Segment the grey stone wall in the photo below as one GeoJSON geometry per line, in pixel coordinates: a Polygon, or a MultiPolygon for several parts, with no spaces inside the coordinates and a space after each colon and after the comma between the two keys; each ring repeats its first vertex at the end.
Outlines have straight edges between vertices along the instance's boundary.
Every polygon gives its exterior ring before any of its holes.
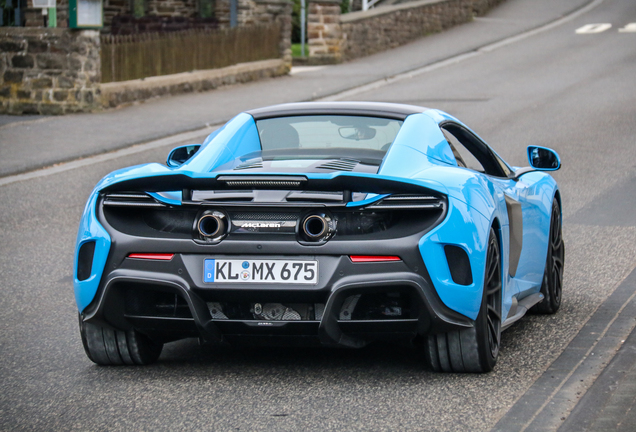
{"type": "Polygon", "coordinates": [[[169,16],[174,17],[178,16],[185,17],[193,17],[198,16],[198,6],[196,0],[146,0],[146,11],[148,15],[155,16],[169,16]]]}
{"type": "Polygon", "coordinates": [[[316,0],[309,3],[307,29],[309,56],[312,62],[329,63],[342,61],[342,46],[345,41],[343,35],[340,20],[340,0],[316,0]]]}
{"type": "MultiPolygon", "coordinates": [[[[281,56],[290,71],[291,67],[291,35],[292,25],[291,21],[292,7],[292,2],[288,0],[238,0],[238,5],[237,22],[238,26],[247,26],[251,25],[278,22],[281,28],[280,43],[279,47],[281,56]]],[[[216,0],[215,5],[215,16],[218,21],[221,28],[230,26],[230,4],[229,0],[216,0]]]]}
{"type": "Polygon", "coordinates": [[[361,11],[340,15],[340,9],[329,5],[330,0],[311,0],[308,21],[308,39],[310,63],[326,63],[350,60],[393,48],[407,43],[431,33],[439,32],[447,28],[472,20],[473,16],[485,13],[504,0],[420,0],[389,6],[383,6],[365,11],[361,11]]]}
{"type": "Polygon", "coordinates": [[[99,33],[91,30],[77,31],[56,28],[54,29],[5,27],[0,29],[0,113],[19,114],[59,114],[92,110],[100,104],[99,84],[101,77],[99,48],[100,44],[99,33]]]}

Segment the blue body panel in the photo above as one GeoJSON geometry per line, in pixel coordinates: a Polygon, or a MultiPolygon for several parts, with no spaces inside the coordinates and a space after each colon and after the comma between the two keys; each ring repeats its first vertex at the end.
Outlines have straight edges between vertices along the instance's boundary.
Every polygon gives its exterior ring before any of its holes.
{"type": "Polygon", "coordinates": [[[222,165],[235,160],[239,157],[249,153],[261,150],[260,140],[254,119],[251,115],[243,113],[235,117],[207,138],[195,157],[194,157],[177,169],[201,173],[209,172],[215,168],[222,165]]]}
{"type": "MultiPolygon", "coordinates": [[[[517,180],[490,176],[458,166],[454,156],[438,124],[445,121],[460,122],[452,116],[437,110],[427,110],[422,113],[409,115],[405,120],[393,143],[387,152],[377,174],[363,174],[351,172],[312,173],[302,174],[311,179],[334,179],[340,177],[375,177],[420,185],[448,196],[448,212],[445,220],[421,238],[418,247],[440,299],[449,308],[472,319],[476,319],[481,305],[487,244],[491,227],[496,225],[502,252],[503,292],[503,320],[507,315],[515,297],[520,298],[539,291],[546,259],[552,201],[557,193],[557,183],[545,172],[528,172],[517,180]],[[509,275],[510,233],[506,197],[521,204],[523,224],[523,245],[515,277],[509,275]],[[455,284],[451,277],[443,246],[451,244],[461,247],[468,253],[474,282],[469,286],[455,284]]],[[[94,299],[110,247],[110,237],[96,219],[96,205],[99,191],[120,181],[171,174],[185,175],[194,178],[215,178],[224,172],[214,170],[219,167],[233,167],[247,154],[261,150],[259,137],[255,122],[251,114],[241,113],[209,136],[194,157],[176,169],[155,163],[137,166],[113,172],[100,181],[89,199],[81,221],[77,239],[76,252],[85,241],[96,241],[92,275],[87,280],[79,282],[75,277],[75,294],[78,307],[81,312],[94,299]]],[[[172,205],[180,205],[181,191],[152,195],[156,199],[172,205]]],[[[351,202],[348,206],[364,206],[387,195],[369,194],[365,201],[351,202]]]]}
{"type": "Polygon", "coordinates": [[[74,270],[74,288],[76,303],[81,313],[92,301],[96,294],[110,248],[111,240],[110,236],[99,222],[95,214],[98,194],[94,191],[87,203],[80,223],[76,243],[74,270]],[[95,248],[93,258],[91,275],[86,280],[80,281],[77,278],[78,253],[81,246],[85,243],[91,241],[95,241],[95,248]]]}
{"type": "Polygon", "coordinates": [[[478,212],[473,210],[461,201],[449,197],[449,210],[448,215],[444,221],[421,239],[419,243],[419,249],[439,296],[446,306],[472,319],[476,319],[481,303],[481,294],[483,289],[484,273],[487,245],[490,225],[490,221],[478,212]],[[444,251],[444,246],[449,244],[460,246],[469,254],[473,281],[471,285],[460,285],[453,282],[444,251]]]}

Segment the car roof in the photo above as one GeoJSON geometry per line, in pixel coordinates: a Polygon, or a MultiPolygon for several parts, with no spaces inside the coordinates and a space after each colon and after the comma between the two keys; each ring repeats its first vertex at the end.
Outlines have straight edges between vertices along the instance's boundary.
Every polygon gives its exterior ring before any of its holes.
{"type": "Polygon", "coordinates": [[[247,111],[256,120],[271,118],[291,116],[314,115],[343,115],[366,116],[390,118],[398,120],[403,120],[408,116],[412,114],[421,113],[429,109],[423,107],[403,104],[372,102],[301,102],[276,105],[247,111]]]}

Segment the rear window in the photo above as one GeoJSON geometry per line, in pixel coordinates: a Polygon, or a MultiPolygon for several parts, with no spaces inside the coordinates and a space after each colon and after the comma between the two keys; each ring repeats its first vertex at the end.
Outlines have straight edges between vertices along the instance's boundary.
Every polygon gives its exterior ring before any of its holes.
{"type": "Polygon", "coordinates": [[[269,150],[303,148],[307,149],[338,148],[366,149],[386,151],[396,136],[403,122],[399,120],[375,117],[331,115],[317,115],[313,116],[303,116],[283,117],[259,120],[256,123],[261,142],[262,150],[269,150]]]}

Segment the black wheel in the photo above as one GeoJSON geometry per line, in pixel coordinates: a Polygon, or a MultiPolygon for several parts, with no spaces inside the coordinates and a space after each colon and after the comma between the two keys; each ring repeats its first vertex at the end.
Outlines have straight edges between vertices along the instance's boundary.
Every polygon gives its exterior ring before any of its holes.
{"type": "Polygon", "coordinates": [[[155,362],[158,358],[163,348],[163,344],[154,342],[144,335],[134,330],[130,330],[125,332],[103,327],[90,323],[83,322],[81,315],[79,319],[79,324],[82,341],[86,354],[90,360],[99,365],[145,365],[155,362]]]}
{"type": "Polygon", "coordinates": [[[435,371],[452,372],[474,372],[478,373],[489,372],[494,368],[498,356],[501,338],[502,279],[500,251],[499,245],[495,231],[491,228],[488,245],[485,269],[484,287],[481,308],[475,323],[474,327],[442,334],[428,335],[425,345],[425,358],[428,365],[435,371]]]}
{"type": "Polygon", "coordinates": [[[546,263],[541,291],[544,297],[542,301],[534,306],[530,311],[540,314],[555,314],[559,309],[561,304],[565,253],[565,247],[562,234],[562,224],[560,206],[555,198],[552,207],[549,240],[546,263]]]}

